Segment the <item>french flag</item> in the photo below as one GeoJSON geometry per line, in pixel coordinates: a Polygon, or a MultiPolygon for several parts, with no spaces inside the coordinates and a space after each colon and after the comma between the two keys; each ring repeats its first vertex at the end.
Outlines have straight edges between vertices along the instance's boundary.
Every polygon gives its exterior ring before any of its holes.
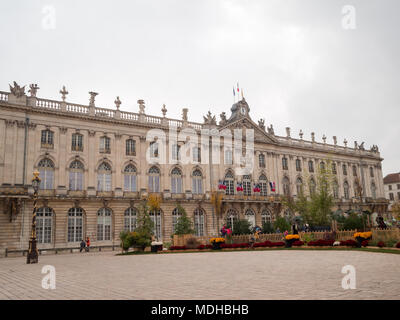
{"type": "Polygon", "coordinates": [[[258,193],[260,192],[260,188],[258,184],[254,184],[253,191],[253,192],[258,193]]]}
{"type": "Polygon", "coordinates": [[[275,192],[275,182],[269,182],[270,186],[272,192],[275,192]]]}
{"type": "Polygon", "coordinates": [[[242,184],[238,182],[237,185],[237,190],[238,192],[243,191],[243,189],[242,184]]]}
{"type": "Polygon", "coordinates": [[[225,181],[219,180],[218,187],[219,190],[226,190],[226,188],[225,181]]]}

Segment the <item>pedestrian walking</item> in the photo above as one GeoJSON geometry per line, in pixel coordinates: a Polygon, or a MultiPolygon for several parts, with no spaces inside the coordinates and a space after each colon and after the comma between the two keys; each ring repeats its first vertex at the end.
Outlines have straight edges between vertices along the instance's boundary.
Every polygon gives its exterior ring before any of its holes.
{"type": "Polygon", "coordinates": [[[86,242],[82,239],[80,243],[80,252],[86,248],[86,242]]]}
{"type": "Polygon", "coordinates": [[[90,240],[88,236],[86,239],[86,252],[89,252],[90,244],[90,240]]]}

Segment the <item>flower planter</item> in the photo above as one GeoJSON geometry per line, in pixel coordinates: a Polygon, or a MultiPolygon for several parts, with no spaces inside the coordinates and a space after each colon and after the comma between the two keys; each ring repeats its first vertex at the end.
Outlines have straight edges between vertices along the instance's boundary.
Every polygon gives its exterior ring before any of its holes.
{"type": "Polygon", "coordinates": [[[356,246],[357,248],[361,248],[362,244],[362,243],[365,239],[361,237],[356,237],[356,244],[357,244],[356,246]]]}
{"type": "Polygon", "coordinates": [[[298,240],[299,239],[291,239],[289,240],[285,239],[285,247],[287,248],[291,248],[293,243],[294,242],[298,240]]]}
{"type": "Polygon", "coordinates": [[[212,249],[215,250],[221,250],[221,242],[212,242],[212,249]]]}

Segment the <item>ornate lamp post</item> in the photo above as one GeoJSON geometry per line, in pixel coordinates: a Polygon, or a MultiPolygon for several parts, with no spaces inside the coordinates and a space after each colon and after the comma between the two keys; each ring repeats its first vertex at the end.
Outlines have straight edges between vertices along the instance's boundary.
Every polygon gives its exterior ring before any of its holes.
{"type": "Polygon", "coordinates": [[[36,231],[36,218],[37,204],[38,192],[41,179],[39,177],[39,173],[40,172],[36,171],[33,173],[34,177],[32,180],[32,186],[34,190],[33,201],[34,199],[33,206],[32,224],[32,228],[31,237],[29,243],[29,249],[27,257],[27,264],[39,263],[38,262],[38,252],[37,248],[36,231]]]}

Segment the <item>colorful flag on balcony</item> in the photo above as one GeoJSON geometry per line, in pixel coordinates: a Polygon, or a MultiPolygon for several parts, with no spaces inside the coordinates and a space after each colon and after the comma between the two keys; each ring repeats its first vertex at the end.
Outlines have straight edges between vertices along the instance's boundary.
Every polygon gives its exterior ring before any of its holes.
{"type": "Polygon", "coordinates": [[[260,192],[260,188],[259,184],[255,184],[254,182],[253,187],[253,192],[258,193],[260,192]]]}
{"type": "Polygon", "coordinates": [[[219,180],[218,185],[218,189],[221,190],[226,190],[226,186],[225,181],[219,180]]]}
{"type": "Polygon", "coordinates": [[[243,188],[242,183],[237,182],[237,191],[239,192],[243,191],[243,188]]]}
{"type": "Polygon", "coordinates": [[[275,182],[269,182],[270,186],[272,192],[275,192],[275,182]]]}

